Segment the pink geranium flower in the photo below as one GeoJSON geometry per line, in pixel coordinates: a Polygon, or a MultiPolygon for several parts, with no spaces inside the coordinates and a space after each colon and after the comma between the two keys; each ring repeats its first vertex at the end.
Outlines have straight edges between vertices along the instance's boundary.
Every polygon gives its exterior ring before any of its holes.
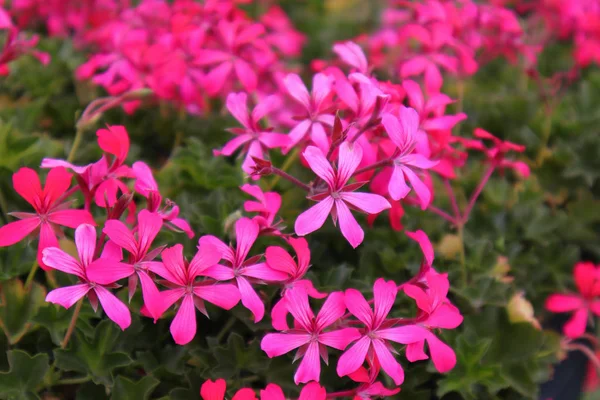
{"type": "Polygon", "coordinates": [[[586,329],[590,312],[600,317],[600,265],[596,266],[590,262],[580,262],[575,265],[574,270],[574,278],[575,284],[579,292],[578,294],[553,294],[547,298],[545,305],[546,309],[552,312],[562,313],[565,312],[573,312],[571,319],[564,325],[563,330],[564,334],[570,338],[577,338],[584,334],[586,329]]]}
{"type": "Polygon", "coordinates": [[[382,123],[390,138],[397,147],[398,156],[393,159],[393,171],[388,186],[388,190],[390,195],[393,200],[399,200],[403,198],[410,192],[410,188],[406,183],[405,178],[407,178],[412,185],[413,189],[420,201],[422,209],[426,209],[431,200],[431,193],[429,189],[414,172],[412,168],[427,169],[431,168],[437,165],[437,161],[432,161],[421,154],[414,152],[417,142],[417,138],[419,123],[419,117],[416,111],[413,109],[401,106],[399,112],[399,118],[391,114],[385,114],[382,118],[382,123]]]}
{"type": "Polygon", "coordinates": [[[285,86],[290,96],[303,106],[305,114],[304,116],[297,118],[297,123],[289,133],[289,142],[286,149],[287,152],[297,144],[310,132],[311,141],[321,149],[325,154],[329,149],[329,141],[325,126],[332,127],[334,120],[334,115],[328,112],[329,105],[327,99],[332,91],[332,82],[331,78],[321,73],[316,73],[313,78],[312,92],[309,93],[305,85],[297,74],[288,74],[284,79],[285,86]]]}
{"type": "Polygon", "coordinates": [[[82,224],[75,230],[75,240],[79,261],[57,247],[49,247],[43,250],[43,256],[44,264],[51,268],[73,275],[77,276],[81,283],[74,285],[53,290],[46,296],[46,301],[60,305],[68,309],[83,297],[87,295],[91,305],[96,311],[99,301],[108,317],[124,330],[131,324],[131,318],[129,309],[103,285],[89,278],[87,274],[90,267],[95,267],[100,269],[125,267],[117,259],[103,258],[94,259],[96,247],[96,230],[92,225],[82,224]]]}
{"type": "Polygon", "coordinates": [[[266,249],[265,258],[268,267],[281,272],[288,274],[288,278],[283,282],[282,298],[273,306],[271,315],[273,327],[278,330],[285,330],[289,329],[286,319],[288,314],[287,303],[285,296],[286,291],[295,287],[300,287],[307,292],[308,296],[319,299],[326,297],[327,295],[316,290],[311,281],[307,279],[303,279],[310,266],[310,252],[307,241],[303,238],[293,238],[291,237],[286,240],[293,248],[297,257],[296,261],[292,258],[286,250],[278,246],[270,246],[266,249]]]}
{"type": "Polygon", "coordinates": [[[10,246],[20,241],[35,231],[39,236],[37,257],[39,265],[45,270],[49,270],[43,261],[42,252],[46,247],[58,247],[57,233],[61,233],[60,226],[65,226],[71,228],[76,228],[83,223],[95,225],[92,215],[87,211],[70,209],[71,202],[66,200],[66,195],[71,185],[72,176],[63,167],[51,169],[48,174],[44,188],[42,188],[38,174],[30,168],[22,168],[13,175],[13,186],[16,192],[34,208],[35,213],[23,212],[15,212],[10,214],[21,220],[6,224],[0,228],[0,247],[10,246]]]}
{"type": "Polygon", "coordinates": [[[330,213],[335,224],[339,220],[341,230],[343,235],[355,249],[364,239],[364,232],[351,213],[349,207],[371,214],[376,214],[391,207],[389,203],[384,197],[375,194],[354,192],[361,184],[347,184],[362,159],[362,147],[344,141],[339,149],[338,166],[334,169],[318,147],[310,146],[304,151],[303,155],[310,167],[327,185],[327,190],[312,197],[318,203],[300,215],[295,221],[295,231],[297,235],[304,236],[320,228],[324,223],[330,213]]]}
{"type": "Polygon", "coordinates": [[[132,169],[136,178],[134,189],[138,193],[145,197],[148,201],[147,207],[150,212],[156,213],[162,217],[166,226],[172,230],[185,232],[190,239],[195,236],[188,222],[183,219],[178,217],[179,213],[179,207],[173,202],[167,199],[165,208],[160,209],[162,197],[159,191],[158,186],[154,178],[151,170],[149,166],[143,162],[139,161],[133,164],[132,169]]]}
{"type": "MultiPolygon", "coordinates": [[[[431,268],[424,276],[424,283],[428,286],[425,290],[421,284],[413,283],[402,286],[407,295],[415,300],[420,311],[414,325],[426,328],[430,331],[437,329],[454,329],[462,323],[463,318],[458,309],[447,300],[447,295],[449,288],[449,282],[446,274],[439,274],[431,268]]],[[[456,356],[453,350],[431,333],[421,340],[411,343],[407,343],[406,354],[408,360],[412,362],[429,358],[423,351],[425,340],[428,344],[434,366],[440,372],[446,372],[454,368],[456,361],[456,356]]],[[[411,326],[395,328],[397,333],[411,326]]]]}
{"type": "Polygon", "coordinates": [[[235,285],[227,284],[215,284],[211,281],[197,281],[196,278],[203,275],[203,271],[219,262],[221,258],[219,252],[207,245],[201,246],[192,260],[188,263],[183,256],[183,246],[178,244],[173,247],[166,249],[162,252],[162,262],[153,262],[150,266],[150,270],[167,280],[169,289],[160,293],[160,311],[156,312],[157,317],[179,300],[183,299],[175,317],[171,323],[170,330],[174,340],[177,344],[182,345],[189,343],[194,337],[196,333],[196,317],[195,308],[207,316],[204,300],[228,310],[235,306],[239,301],[239,293],[235,285]]]}
{"type": "Polygon", "coordinates": [[[275,219],[281,206],[281,196],[276,192],[265,192],[257,185],[244,184],[240,189],[246,193],[254,197],[257,201],[249,200],[244,202],[244,210],[247,212],[253,212],[259,214],[253,218],[258,224],[260,228],[261,234],[265,234],[269,233],[277,235],[280,235],[279,226],[281,221],[275,222],[275,219]]]}
{"type": "Polygon", "coordinates": [[[282,148],[286,146],[288,142],[288,136],[280,133],[274,133],[261,127],[259,121],[274,109],[277,100],[271,95],[263,100],[253,109],[252,113],[248,113],[247,98],[247,93],[230,93],[227,98],[226,102],[226,106],[230,113],[242,124],[242,128],[232,128],[229,130],[237,136],[226,144],[221,150],[215,150],[213,154],[228,156],[232,155],[240,146],[244,146],[245,158],[242,164],[242,168],[247,174],[251,174],[255,164],[252,158],[266,159],[264,153],[273,148],[282,148]]]}
{"type": "Polygon", "coordinates": [[[478,138],[491,141],[494,145],[489,149],[484,147],[485,154],[492,163],[501,168],[510,168],[526,179],[530,174],[530,169],[528,165],[521,161],[517,161],[506,159],[506,154],[512,151],[520,153],[525,152],[525,146],[516,144],[509,141],[503,141],[484,129],[476,128],[474,131],[474,136],[478,138]]]}
{"type": "MultiPolygon", "coordinates": [[[[304,386],[299,395],[298,400],[326,400],[327,396],[326,390],[316,382],[311,382],[304,386]]],[[[278,385],[270,383],[272,384],[268,384],[266,388],[260,392],[261,400],[287,400],[281,388],[278,385]]]]}
{"type": "Polygon", "coordinates": [[[104,285],[113,283],[128,277],[129,298],[132,298],[139,280],[141,281],[142,293],[145,305],[151,316],[156,317],[159,295],[158,290],[154,282],[148,274],[149,267],[153,259],[161,253],[162,247],[150,250],[153,241],[162,227],[162,218],[157,214],[143,209],[138,215],[138,223],[135,231],[130,230],[124,223],[118,220],[107,220],[103,231],[111,242],[130,253],[128,264],[112,264],[106,267],[89,266],[88,273],[90,279],[104,285]]]}
{"type": "Polygon", "coordinates": [[[259,322],[264,317],[264,304],[252,286],[250,282],[274,282],[286,280],[287,274],[271,269],[264,263],[258,262],[260,257],[247,258],[250,251],[259,234],[259,227],[256,222],[248,218],[241,218],[235,223],[236,239],[236,248],[230,247],[214,236],[208,235],[200,238],[199,245],[211,245],[218,254],[222,257],[226,264],[217,264],[204,270],[204,275],[220,281],[235,279],[241,298],[242,304],[253,313],[255,322],[259,322]]]}
{"type": "MultiPolygon", "coordinates": [[[[218,379],[215,381],[209,380],[205,381],[201,387],[200,395],[203,400],[225,400],[226,386],[226,381],[223,379],[218,379]]],[[[248,388],[241,388],[230,400],[257,400],[256,396],[253,390],[248,388]]]]}
{"type": "Polygon", "coordinates": [[[327,363],[328,359],[326,347],[332,347],[339,350],[344,350],[348,344],[361,336],[357,328],[345,328],[328,331],[324,330],[344,315],[346,308],[344,301],[344,293],[336,292],[330,294],[316,317],[310,309],[307,292],[300,288],[295,288],[287,291],[285,295],[288,309],[295,319],[295,328],[283,333],[271,333],[266,335],[261,342],[261,348],[271,358],[285,354],[299,347],[297,357],[303,357],[294,377],[295,383],[305,383],[313,380],[318,382],[320,375],[320,357],[327,363]]]}

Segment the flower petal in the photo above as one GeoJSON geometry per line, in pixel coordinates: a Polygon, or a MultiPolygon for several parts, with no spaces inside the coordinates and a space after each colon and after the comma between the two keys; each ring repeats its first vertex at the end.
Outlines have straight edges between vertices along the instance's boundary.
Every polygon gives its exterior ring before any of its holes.
{"type": "Polygon", "coordinates": [[[49,267],[78,277],[85,280],[85,271],[79,261],[75,260],[72,256],[68,254],[59,248],[55,247],[48,247],[42,251],[43,256],[42,256],[44,264],[49,267]]]}
{"type": "Polygon", "coordinates": [[[383,197],[379,195],[370,193],[350,192],[343,192],[339,194],[343,200],[361,210],[369,214],[377,214],[383,211],[383,210],[391,208],[390,203],[383,197]]]}
{"type": "Polygon", "coordinates": [[[360,338],[361,336],[360,331],[355,328],[345,328],[323,333],[319,334],[319,342],[327,346],[334,348],[338,350],[344,350],[348,345],[350,343],[360,338]]]}
{"type": "Polygon", "coordinates": [[[91,225],[87,224],[82,224],[75,230],[75,240],[76,246],[79,256],[81,263],[85,266],[91,264],[95,254],[96,240],[96,232],[95,228],[91,225]]]}
{"type": "Polygon", "coordinates": [[[312,146],[308,146],[302,153],[312,171],[318,176],[326,182],[332,189],[335,184],[335,174],[333,169],[330,163],[326,158],[322,151],[318,147],[312,146]]]}
{"type": "Polygon", "coordinates": [[[180,345],[184,345],[190,342],[194,337],[196,333],[196,313],[194,305],[193,296],[191,295],[185,295],[177,313],[170,326],[170,331],[175,342],[180,345]]]}
{"type": "Polygon", "coordinates": [[[87,294],[90,289],[90,285],[86,283],[70,286],[55,289],[48,293],[45,300],[52,303],[61,305],[63,307],[68,309],[69,308],[87,294]]]}
{"type": "Polygon", "coordinates": [[[372,341],[375,352],[383,370],[391,377],[396,385],[401,385],[404,380],[404,372],[401,366],[395,359],[383,341],[379,340],[374,340],[372,341]]]}
{"type": "Polygon", "coordinates": [[[364,297],[360,291],[353,289],[347,289],[345,292],[345,300],[346,306],[351,314],[353,315],[369,328],[373,328],[373,313],[369,305],[364,297]]]}
{"type": "Polygon", "coordinates": [[[239,290],[234,284],[216,284],[214,285],[208,285],[196,286],[192,289],[195,295],[203,299],[224,309],[229,310],[235,306],[240,300],[239,290]]]}
{"type": "Polygon", "coordinates": [[[334,204],[334,199],[330,196],[327,197],[298,216],[295,222],[295,233],[300,236],[304,236],[317,230],[322,227],[334,204]]]}
{"type": "Polygon", "coordinates": [[[395,301],[397,293],[397,285],[392,281],[386,281],[382,278],[380,278],[375,282],[373,291],[374,293],[374,325],[377,327],[385,320],[395,301]]]}
{"type": "Polygon", "coordinates": [[[335,203],[338,218],[341,231],[343,235],[348,241],[354,249],[361,244],[364,239],[364,232],[354,217],[351,213],[348,207],[343,200],[337,200],[335,203]]]}
{"type": "Polygon", "coordinates": [[[49,221],[58,225],[64,226],[75,229],[82,224],[88,224],[94,226],[96,225],[92,215],[88,211],[84,210],[72,209],[62,210],[52,212],[48,216],[49,221]]]}
{"type": "Polygon", "coordinates": [[[265,335],[261,342],[261,349],[271,358],[279,356],[287,353],[309,342],[310,338],[310,334],[294,334],[274,333],[270,333],[265,335]]]}
{"type": "Polygon", "coordinates": [[[107,316],[124,330],[131,324],[131,316],[128,307],[113,294],[102,286],[97,285],[94,290],[107,316]]]}
{"type": "Polygon", "coordinates": [[[262,301],[254,289],[245,277],[237,277],[236,280],[238,288],[240,293],[241,299],[242,304],[253,313],[255,323],[259,322],[263,318],[265,309],[262,301]]]}
{"type": "Polygon", "coordinates": [[[371,344],[371,338],[364,336],[354,344],[351,348],[347,350],[341,355],[336,368],[337,374],[341,377],[351,374],[360,368],[364,362],[371,344]]]}
{"type": "Polygon", "coordinates": [[[312,381],[319,381],[320,375],[320,363],[319,346],[318,342],[314,341],[310,343],[294,376],[294,381],[297,385],[300,383],[306,383],[312,381]]]}
{"type": "Polygon", "coordinates": [[[0,247],[10,246],[22,240],[36,229],[40,224],[40,219],[36,216],[34,217],[12,222],[0,227],[0,247]]]}
{"type": "Polygon", "coordinates": [[[316,318],[317,330],[320,331],[332,324],[342,317],[346,310],[345,297],[343,292],[332,292],[327,298],[320,310],[316,318]]]}

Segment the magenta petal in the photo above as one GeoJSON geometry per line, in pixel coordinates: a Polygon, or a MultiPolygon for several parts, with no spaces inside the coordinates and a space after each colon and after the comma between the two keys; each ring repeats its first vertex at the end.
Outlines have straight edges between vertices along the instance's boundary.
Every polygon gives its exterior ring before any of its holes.
{"type": "Polygon", "coordinates": [[[312,124],[311,120],[306,119],[301,121],[291,129],[288,135],[289,139],[288,144],[288,150],[294,146],[302,140],[306,135],[308,131],[312,124]]]}
{"type": "Polygon", "coordinates": [[[87,224],[82,224],[77,227],[75,234],[75,241],[81,263],[85,266],[90,265],[95,255],[96,241],[96,232],[95,228],[91,225],[87,224]]]}
{"type": "Polygon", "coordinates": [[[565,312],[574,310],[583,307],[584,303],[583,299],[576,295],[560,294],[553,294],[546,299],[545,308],[552,312],[565,312]]]}
{"type": "Polygon", "coordinates": [[[286,292],[285,297],[287,304],[287,308],[297,322],[302,326],[304,330],[309,331],[311,330],[314,317],[313,311],[310,307],[308,297],[306,292],[300,288],[294,287],[286,292]]]}
{"type": "Polygon", "coordinates": [[[197,276],[202,274],[205,270],[217,264],[222,258],[222,254],[219,249],[209,244],[204,243],[198,246],[198,251],[190,262],[188,268],[188,279],[193,279],[197,276]]]}
{"type": "Polygon", "coordinates": [[[260,228],[254,220],[244,217],[237,220],[235,225],[236,235],[236,260],[238,264],[241,264],[246,258],[251,248],[258,236],[260,228]]]}
{"type": "Polygon", "coordinates": [[[0,247],[10,246],[20,241],[32,232],[38,227],[40,223],[40,219],[36,216],[34,217],[12,222],[0,227],[0,247]]]}
{"type": "Polygon", "coordinates": [[[348,345],[350,343],[360,338],[361,336],[360,331],[355,328],[345,328],[337,330],[323,333],[319,334],[319,342],[327,346],[334,348],[338,350],[344,350],[348,345]]]}
{"type": "Polygon", "coordinates": [[[422,340],[417,342],[408,344],[406,347],[406,357],[410,362],[414,362],[428,359],[429,357],[424,351],[424,345],[426,341],[422,340]]]}
{"type": "Polygon", "coordinates": [[[42,223],[40,229],[37,258],[39,264],[42,269],[47,270],[48,268],[43,261],[43,249],[50,247],[60,247],[54,230],[52,226],[48,223],[42,223]]]}
{"type": "Polygon", "coordinates": [[[401,366],[395,359],[385,344],[382,340],[373,340],[372,342],[375,352],[383,370],[393,379],[396,385],[401,385],[404,380],[404,372],[401,366]]]}
{"type": "Polygon", "coordinates": [[[178,311],[170,326],[170,331],[175,342],[180,345],[184,345],[190,342],[194,337],[196,333],[196,313],[194,305],[193,296],[191,295],[185,295],[178,311]]]}
{"type": "Polygon", "coordinates": [[[392,281],[386,281],[382,278],[378,278],[374,285],[374,325],[377,327],[384,321],[394,304],[397,293],[397,285],[392,281]]]}
{"type": "Polygon", "coordinates": [[[233,270],[229,267],[224,266],[219,264],[217,264],[202,271],[201,275],[204,276],[209,277],[218,281],[224,281],[233,279],[235,276],[233,270]]]}
{"type": "Polygon", "coordinates": [[[193,290],[195,295],[203,299],[224,309],[229,310],[235,306],[240,300],[239,290],[235,285],[229,284],[217,284],[215,285],[211,285],[195,286],[193,290]]]}
{"type": "Polygon", "coordinates": [[[291,275],[295,275],[297,268],[297,264],[285,249],[277,246],[268,246],[265,253],[266,263],[269,268],[291,275]]]}
{"type": "Polygon", "coordinates": [[[430,334],[427,340],[429,346],[431,357],[435,367],[440,373],[444,373],[449,371],[455,367],[456,363],[456,356],[452,348],[440,340],[434,335],[430,334]]]}
{"type": "Polygon", "coordinates": [[[288,278],[288,274],[273,269],[268,267],[266,263],[261,263],[246,267],[245,267],[242,272],[244,276],[250,277],[266,281],[273,281],[271,282],[283,281],[288,278]]]}
{"type": "Polygon", "coordinates": [[[421,230],[418,230],[414,232],[406,231],[405,233],[408,237],[418,242],[419,246],[420,246],[425,258],[427,265],[432,266],[434,259],[434,252],[433,247],[430,240],[425,232],[421,230]]]}
{"type": "Polygon", "coordinates": [[[337,374],[341,377],[351,374],[360,368],[364,362],[371,343],[371,338],[364,336],[359,340],[349,349],[342,354],[338,362],[337,369],[337,374]]]}
{"type": "Polygon", "coordinates": [[[420,326],[414,325],[408,325],[404,326],[390,328],[378,330],[378,336],[383,339],[392,341],[398,343],[404,344],[408,344],[421,341],[428,337],[431,334],[428,330],[420,326]]]}
{"type": "Polygon", "coordinates": [[[237,277],[236,279],[238,288],[240,293],[241,299],[242,304],[253,313],[255,323],[259,322],[263,318],[265,309],[262,301],[254,289],[245,277],[237,277]]]}
{"type": "Polygon", "coordinates": [[[87,224],[95,226],[96,224],[91,214],[85,210],[69,209],[65,210],[55,211],[49,214],[48,217],[49,221],[58,225],[65,226],[71,228],[76,228],[82,224],[87,224]]]}
{"type": "Polygon", "coordinates": [[[69,308],[87,294],[90,289],[90,285],[86,283],[55,289],[48,293],[45,300],[51,303],[58,304],[68,309],[69,308]]]}
{"type": "Polygon", "coordinates": [[[322,179],[332,188],[335,184],[335,174],[333,169],[330,163],[326,158],[322,151],[317,147],[313,146],[309,146],[304,150],[303,155],[312,171],[318,176],[322,179]]]}
{"type": "Polygon", "coordinates": [[[85,271],[80,263],[71,256],[62,250],[56,247],[48,247],[42,251],[42,256],[44,264],[51,268],[73,275],[77,276],[83,280],[85,280],[85,271]]]}
{"type": "Polygon", "coordinates": [[[344,201],[369,214],[377,214],[383,211],[383,210],[391,208],[390,203],[383,197],[379,195],[370,193],[350,192],[344,192],[339,195],[344,201]]]}
{"type": "Polygon", "coordinates": [[[137,250],[137,243],[133,235],[127,226],[122,222],[118,220],[111,220],[106,221],[103,231],[109,238],[112,241],[129,252],[135,254],[137,250]]]}
{"type": "Polygon", "coordinates": [[[389,181],[388,186],[388,190],[390,197],[394,200],[399,200],[404,198],[410,191],[410,187],[406,183],[402,167],[398,165],[394,165],[392,170],[392,174],[389,181]]]}
{"type": "Polygon", "coordinates": [[[332,292],[327,298],[320,310],[316,318],[317,330],[320,331],[334,323],[343,316],[346,310],[345,297],[343,292],[332,292]]]}
{"type": "Polygon", "coordinates": [[[574,314],[570,320],[563,326],[563,330],[566,336],[570,338],[577,338],[581,336],[585,331],[587,323],[588,317],[588,313],[587,309],[578,309],[574,314]]]}
{"type": "Polygon", "coordinates": [[[272,307],[271,314],[272,325],[274,329],[281,331],[288,330],[289,328],[287,321],[288,310],[287,309],[287,302],[284,297],[272,307]]]}
{"type": "Polygon", "coordinates": [[[361,146],[357,144],[353,144],[346,141],[340,145],[338,159],[337,183],[340,187],[345,185],[357,168],[361,161],[363,156],[363,151],[361,146]]]}
{"type": "Polygon", "coordinates": [[[414,172],[410,169],[406,167],[401,167],[403,172],[409,180],[416,194],[420,201],[421,209],[425,210],[431,202],[431,193],[429,189],[414,172]]]}
{"type": "Polygon", "coordinates": [[[261,349],[271,358],[283,355],[309,342],[310,338],[310,334],[294,334],[274,333],[270,333],[265,335],[261,342],[261,349]]]}
{"type": "Polygon", "coordinates": [[[318,342],[314,341],[310,343],[294,376],[294,380],[296,384],[314,381],[318,382],[320,377],[320,363],[319,346],[318,342]]]}
{"type": "Polygon", "coordinates": [[[327,197],[298,216],[295,222],[295,231],[297,235],[302,236],[306,235],[315,231],[322,227],[334,204],[334,199],[330,196],[327,197]]]}
{"type": "Polygon", "coordinates": [[[102,286],[97,285],[94,290],[107,316],[124,330],[131,324],[131,316],[129,310],[126,305],[122,302],[112,293],[102,286]]]}
{"type": "Polygon", "coordinates": [[[354,217],[351,213],[348,207],[343,200],[336,200],[335,203],[338,218],[341,231],[343,235],[348,241],[354,249],[359,246],[362,242],[364,238],[364,232],[354,217]]]}
{"type": "Polygon", "coordinates": [[[357,318],[364,324],[368,327],[372,327],[373,323],[373,313],[369,305],[363,295],[358,290],[354,289],[347,289],[345,293],[345,300],[346,306],[352,315],[353,315],[357,318]]]}
{"type": "Polygon", "coordinates": [[[86,273],[88,278],[91,282],[95,282],[104,285],[110,284],[127,277],[131,275],[135,272],[134,265],[122,263],[112,259],[99,258],[87,266],[86,273]]]}
{"type": "Polygon", "coordinates": [[[284,79],[284,84],[289,94],[296,100],[303,105],[305,109],[310,110],[310,96],[306,87],[300,78],[297,74],[289,73],[284,79]]]}

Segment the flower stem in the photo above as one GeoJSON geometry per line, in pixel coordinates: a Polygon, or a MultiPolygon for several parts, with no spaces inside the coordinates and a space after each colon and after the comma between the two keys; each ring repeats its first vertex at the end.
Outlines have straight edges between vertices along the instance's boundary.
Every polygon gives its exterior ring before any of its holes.
{"type": "Polygon", "coordinates": [[[82,127],[77,127],[74,141],[68,156],[67,161],[71,163],[74,159],[77,151],[81,144],[84,132],[84,128],[82,127]]]}
{"type": "Polygon", "coordinates": [[[469,220],[470,214],[478,198],[494,171],[496,167],[495,165],[491,165],[485,173],[480,182],[473,193],[465,210],[462,218],[462,222],[465,223],[469,220]]]}
{"type": "Polygon", "coordinates": [[[270,172],[280,177],[285,179],[299,187],[308,192],[311,190],[310,186],[302,182],[298,179],[289,174],[282,170],[273,167],[270,172]]]}
{"type": "Polygon", "coordinates": [[[565,346],[565,350],[576,350],[580,351],[584,353],[595,368],[598,377],[600,377],[600,361],[598,358],[590,348],[584,345],[576,343],[570,343],[565,346]]]}
{"type": "MultiPolygon", "coordinates": [[[[285,172],[291,167],[298,157],[299,152],[299,148],[295,148],[293,151],[287,158],[281,169],[281,171],[285,172]]],[[[272,190],[280,180],[281,176],[277,175],[273,178],[273,179],[268,185],[268,190],[272,190]]]]}
{"type": "Polygon", "coordinates": [[[326,395],[327,400],[328,399],[331,399],[341,397],[349,398],[355,395],[355,391],[351,390],[347,390],[349,391],[343,391],[330,393],[326,395]]]}
{"type": "Polygon", "coordinates": [[[468,282],[468,273],[466,264],[466,260],[464,240],[464,223],[465,222],[461,221],[457,223],[457,230],[458,236],[460,243],[460,251],[459,253],[461,265],[461,273],[463,284],[466,286],[468,282]]]}
{"type": "Polygon", "coordinates": [[[386,166],[388,166],[392,164],[392,159],[388,158],[359,169],[354,172],[353,176],[355,176],[361,173],[371,170],[386,166]]]}
{"type": "Polygon", "coordinates": [[[68,385],[75,385],[83,383],[85,383],[91,380],[91,376],[83,376],[85,377],[61,379],[55,382],[53,386],[68,385]]]}
{"type": "Polygon", "coordinates": [[[456,198],[454,190],[449,180],[448,179],[444,179],[443,181],[449,198],[451,203],[452,208],[455,215],[456,220],[461,220],[461,215],[456,198]]]}
{"type": "Polygon", "coordinates": [[[5,223],[8,223],[7,212],[8,214],[8,206],[5,198],[3,193],[1,189],[0,190],[0,210],[2,214],[2,217],[5,223]]]}
{"type": "Polygon", "coordinates": [[[216,337],[217,343],[219,343],[223,338],[227,332],[229,332],[235,323],[237,319],[236,317],[232,315],[225,324],[219,332],[216,337]]]}
{"type": "Polygon", "coordinates": [[[61,349],[65,349],[74,331],[79,314],[83,303],[83,298],[78,301],[69,325],[67,331],[61,344],[61,349]]]}
{"type": "Polygon", "coordinates": [[[30,287],[33,281],[33,279],[37,270],[39,266],[39,265],[36,258],[33,264],[27,277],[24,286],[27,291],[30,287]]]}

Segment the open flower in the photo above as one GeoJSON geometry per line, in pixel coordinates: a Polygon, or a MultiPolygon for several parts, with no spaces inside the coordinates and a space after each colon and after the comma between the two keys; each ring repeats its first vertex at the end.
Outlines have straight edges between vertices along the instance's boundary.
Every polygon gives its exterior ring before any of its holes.
{"type": "Polygon", "coordinates": [[[326,347],[332,347],[339,350],[344,350],[348,344],[360,336],[358,329],[354,328],[345,328],[328,331],[324,330],[344,315],[346,308],[344,301],[344,293],[336,292],[330,294],[316,317],[314,315],[309,305],[307,293],[302,288],[295,288],[286,292],[286,301],[289,312],[293,315],[296,322],[295,328],[283,333],[268,333],[261,342],[261,348],[271,358],[287,353],[299,347],[297,357],[303,357],[294,377],[295,383],[305,383],[313,380],[318,382],[320,375],[320,356],[327,364],[328,360],[326,347]]]}
{"type": "Polygon", "coordinates": [[[257,201],[249,200],[244,202],[244,210],[247,212],[254,212],[259,214],[253,218],[258,224],[262,233],[271,233],[276,235],[280,234],[278,225],[280,223],[274,221],[281,206],[281,195],[276,192],[265,192],[257,185],[245,184],[239,188],[246,193],[254,197],[257,201]]]}
{"type": "MultiPolygon", "coordinates": [[[[218,379],[215,381],[209,380],[205,381],[201,387],[200,395],[203,400],[225,400],[226,385],[226,381],[223,379],[218,379]]],[[[241,388],[230,400],[257,400],[256,396],[253,390],[248,388],[241,388]]]]}
{"type": "Polygon", "coordinates": [[[78,277],[81,283],[53,290],[46,296],[46,301],[60,305],[68,309],[83,297],[87,295],[91,305],[96,311],[99,301],[107,316],[116,323],[124,330],[131,324],[131,318],[129,309],[103,285],[88,277],[87,272],[90,267],[96,267],[100,269],[125,267],[117,259],[105,258],[99,258],[94,260],[96,247],[96,230],[92,225],[82,224],[75,230],[75,243],[79,257],[79,261],[57,247],[49,247],[43,250],[43,262],[49,267],[78,277]]]}
{"type": "Polygon", "coordinates": [[[13,186],[16,192],[34,208],[35,213],[23,212],[15,212],[10,214],[21,220],[12,222],[0,227],[0,247],[10,246],[20,241],[35,231],[39,233],[39,240],[37,258],[40,265],[44,270],[49,269],[43,261],[42,252],[46,247],[58,247],[56,232],[60,232],[60,226],[65,226],[71,228],[76,228],[82,224],[95,225],[94,219],[88,211],[82,210],[70,209],[71,202],[67,201],[65,195],[71,185],[72,175],[61,167],[51,169],[47,176],[44,188],[42,188],[38,174],[30,168],[22,168],[13,175],[13,186]]]}
{"type": "MultiPolygon", "coordinates": [[[[298,400],[326,400],[327,394],[325,389],[316,382],[310,382],[302,388],[298,400]]],[[[268,384],[266,388],[260,392],[261,400],[287,400],[281,388],[278,385],[270,383],[272,384],[268,384]]]]}
{"type": "Polygon", "coordinates": [[[259,234],[259,226],[255,221],[248,218],[241,218],[235,223],[236,237],[236,247],[232,248],[214,236],[209,235],[199,238],[199,246],[211,245],[224,261],[225,265],[217,264],[204,270],[204,275],[220,281],[235,279],[241,298],[242,304],[253,313],[255,322],[259,322],[264,317],[264,304],[252,286],[250,282],[282,281],[288,278],[286,274],[269,268],[265,263],[258,263],[260,257],[247,258],[250,251],[259,234]]]}
{"type": "Polygon", "coordinates": [[[362,184],[347,184],[358,166],[362,158],[362,150],[360,146],[345,142],[339,148],[338,166],[334,169],[318,147],[310,146],[302,153],[310,167],[327,185],[327,189],[311,198],[318,201],[316,205],[299,215],[295,223],[296,235],[303,236],[321,228],[330,213],[335,224],[339,220],[341,230],[343,235],[355,249],[364,240],[364,232],[351,213],[349,207],[371,214],[376,214],[391,207],[388,201],[383,196],[367,193],[353,193],[362,184]]]}
{"type": "Polygon", "coordinates": [[[227,284],[217,284],[213,281],[197,281],[197,277],[202,276],[204,270],[216,264],[220,259],[220,254],[208,245],[200,246],[194,258],[188,263],[183,256],[183,246],[178,244],[173,247],[166,249],[162,252],[162,263],[158,262],[151,263],[150,270],[167,280],[170,289],[160,293],[160,310],[157,315],[161,314],[179,300],[183,299],[176,315],[171,324],[170,331],[176,343],[182,345],[189,343],[194,337],[196,333],[196,317],[195,308],[207,316],[204,300],[228,310],[235,306],[239,301],[239,293],[235,285],[227,284]]]}
{"type": "Polygon", "coordinates": [[[547,298],[545,305],[546,309],[552,312],[562,313],[563,312],[573,312],[571,319],[564,325],[563,331],[567,337],[576,338],[582,335],[585,331],[588,321],[590,311],[595,315],[600,316],[600,266],[596,266],[590,262],[580,262],[575,265],[574,272],[574,282],[580,294],[553,294],[547,298]]]}

